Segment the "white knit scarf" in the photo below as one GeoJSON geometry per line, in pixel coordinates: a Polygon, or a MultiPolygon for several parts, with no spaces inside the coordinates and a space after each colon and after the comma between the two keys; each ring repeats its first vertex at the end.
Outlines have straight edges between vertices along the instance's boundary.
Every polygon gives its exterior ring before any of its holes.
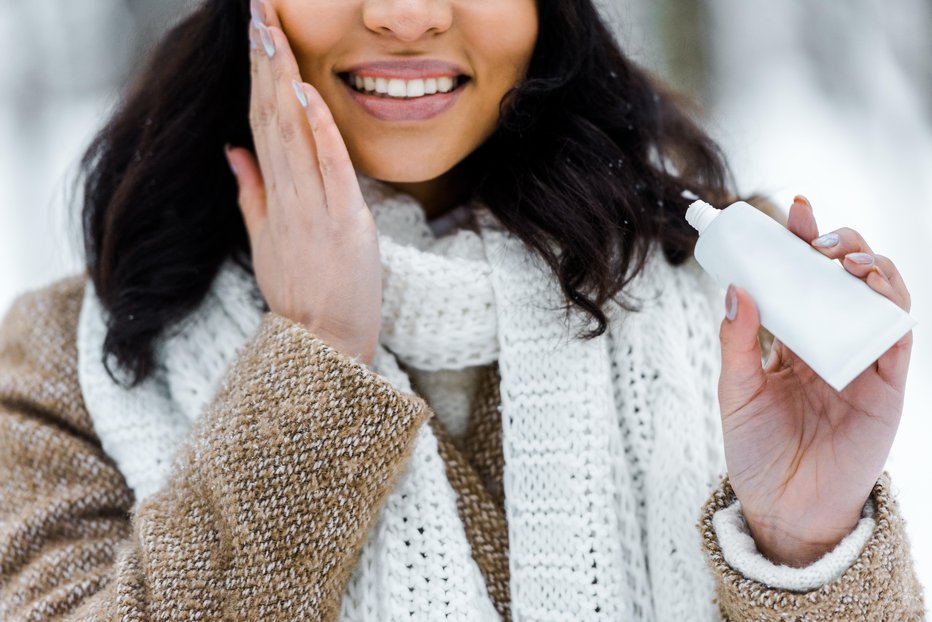
{"type": "MultiPolygon", "coordinates": [[[[413,392],[399,361],[424,370],[458,369],[498,360],[501,376],[504,483],[509,542],[511,606],[514,620],[602,620],[651,619],[648,571],[675,574],[676,570],[644,568],[644,525],[619,519],[620,507],[632,517],[652,510],[636,507],[619,430],[618,398],[605,336],[587,341],[573,338],[582,324],[578,313],[568,325],[562,312],[563,296],[550,270],[515,237],[502,230],[487,207],[472,205],[481,232],[464,228],[436,239],[415,200],[363,175],[358,176],[377,225],[383,268],[383,309],[380,345],[372,367],[401,391],[413,392]]],[[[86,290],[78,330],[79,378],[85,400],[104,450],[114,459],[139,502],[163,486],[170,471],[171,458],[214,393],[232,359],[259,326],[261,298],[253,279],[230,262],[223,266],[202,306],[158,346],[156,372],[139,387],[127,391],[109,379],[100,360],[106,327],[104,312],[90,284],[86,290]]],[[[341,620],[436,620],[440,609],[452,620],[498,620],[470,550],[433,433],[426,424],[419,431],[411,459],[373,528],[344,596],[341,620]]],[[[682,552],[679,572],[702,573],[694,526],[706,479],[677,467],[670,477],[689,491],[685,497],[661,476],[650,475],[639,486],[669,487],[658,516],[669,517],[678,535],[664,535],[659,547],[695,548],[695,554],[682,552]]],[[[684,434],[693,438],[664,440],[675,453],[707,431],[671,400],[693,385],[665,392],[672,413],[686,418],[658,435],[684,434]]],[[[653,259],[630,288],[652,281],[653,259]]],[[[690,376],[685,369],[670,372],[690,376]]]]}

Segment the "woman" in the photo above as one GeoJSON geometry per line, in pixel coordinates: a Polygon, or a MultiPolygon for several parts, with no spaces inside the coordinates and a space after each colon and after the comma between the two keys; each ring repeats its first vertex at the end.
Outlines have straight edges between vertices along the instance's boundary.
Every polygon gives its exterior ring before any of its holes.
{"type": "MultiPolygon", "coordinates": [[[[171,32],[86,157],[85,225],[89,277],[74,277],[22,298],[8,314],[2,333],[2,619],[455,620],[919,619],[923,600],[883,465],[897,428],[911,344],[909,334],[838,394],[789,351],[774,341],[763,368],[757,309],[745,290],[730,287],[717,340],[717,291],[691,258],[695,236],[684,219],[686,190],[724,204],[730,197],[718,151],[672,99],[623,56],[589,0],[267,1],[248,8],[241,2],[209,0],[171,32]]],[[[848,228],[820,236],[809,203],[801,196],[789,211],[788,229],[907,310],[909,294],[894,265],[848,228]]]]}

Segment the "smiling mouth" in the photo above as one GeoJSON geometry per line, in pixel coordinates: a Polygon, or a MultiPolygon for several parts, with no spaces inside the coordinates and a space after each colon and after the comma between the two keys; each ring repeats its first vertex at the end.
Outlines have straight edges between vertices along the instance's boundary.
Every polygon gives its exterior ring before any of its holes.
{"type": "Polygon", "coordinates": [[[451,93],[462,88],[470,81],[470,77],[465,75],[451,76],[442,76],[411,80],[358,75],[347,72],[341,72],[336,75],[351,89],[362,94],[389,99],[416,99],[438,94],[451,93]]]}

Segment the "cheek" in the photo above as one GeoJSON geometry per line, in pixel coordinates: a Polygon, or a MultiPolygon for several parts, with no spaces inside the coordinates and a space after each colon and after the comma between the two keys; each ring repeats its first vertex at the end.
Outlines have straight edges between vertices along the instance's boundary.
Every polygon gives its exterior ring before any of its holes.
{"type": "Polygon", "coordinates": [[[475,88],[478,96],[474,104],[473,115],[481,120],[487,131],[497,123],[501,99],[524,75],[529,65],[538,33],[536,5],[534,0],[480,0],[474,3],[464,2],[460,6],[459,25],[470,62],[475,69],[477,78],[475,88]]]}
{"type": "Polygon", "coordinates": [[[335,3],[331,0],[272,0],[299,67],[302,78],[317,87],[322,78],[329,75],[328,63],[333,54],[353,31],[357,23],[359,11],[358,2],[350,0],[335,3]]]}
{"type": "Polygon", "coordinates": [[[538,33],[538,22],[535,0],[480,0],[476,2],[464,2],[459,5],[459,24],[465,46],[471,59],[480,74],[498,83],[505,82],[514,83],[524,74],[530,61],[538,33]]]}

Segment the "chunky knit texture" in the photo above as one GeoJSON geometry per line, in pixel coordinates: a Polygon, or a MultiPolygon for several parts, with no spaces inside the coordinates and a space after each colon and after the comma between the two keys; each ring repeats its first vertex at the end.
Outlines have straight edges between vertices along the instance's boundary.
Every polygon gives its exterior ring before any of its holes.
{"type": "MultiPolygon", "coordinates": [[[[301,326],[263,311],[253,277],[227,263],[200,307],[158,343],[156,370],[142,386],[127,390],[112,381],[101,361],[107,319],[90,284],[85,284],[76,334],[78,387],[95,439],[133,494],[130,563],[135,574],[124,583],[135,601],[116,601],[138,616],[252,619],[427,620],[660,620],[717,618],[710,580],[693,527],[698,510],[722,469],[716,389],[718,293],[694,262],[674,269],[655,246],[645,269],[625,290],[642,306],[639,314],[612,307],[609,333],[590,341],[575,340],[579,316],[564,324],[561,291],[544,263],[497,226],[490,212],[476,205],[474,225],[436,239],[416,202],[373,180],[360,179],[379,229],[384,291],[381,342],[371,369],[326,346],[301,326]],[[219,590],[236,590],[243,599],[227,601],[219,590]]],[[[826,582],[842,574],[850,561],[838,554],[826,582]]],[[[16,507],[31,508],[27,494],[16,507]]]]}
{"type": "MultiPolygon", "coordinates": [[[[82,399],[77,373],[76,329],[85,280],[76,277],[20,299],[6,316],[0,334],[0,620],[26,620],[336,620],[343,587],[381,502],[408,458],[415,431],[431,413],[421,399],[397,391],[376,374],[329,347],[301,327],[270,313],[241,353],[177,458],[167,487],[134,508],[132,490],[99,443],[82,399]]],[[[727,620],[853,619],[922,620],[921,591],[913,574],[900,520],[882,479],[873,496],[879,527],[858,562],[824,590],[802,595],[771,589],[737,575],[723,560],[710,522],[715,513],[735,502],[725,481],[708,501],[702,524],[703,540],[719,590],[719,603],[727,620]],[[840,602],[856,601],[875,616],[832,615],[840,602]],[[801,603],[812,618],[800,617],[801,603]]],[[[457,447],[438,434],[475,558],[499,612],[506,611],[504,549],[508,542],[492,506],[501,507],[501,464],[496,445],[497,370],[490,366],[482,371],[469,431],[457,447]],[[446,456],[456,450],[462,459],[446,456]]],[[[698,613],[685,619],[719,619],[698,613]]]]}
{"type": "Polygon", "coordinates": [[[335,620],[343,591],[369,527],[411,451],[413,439],[431,412],[422,398],[397,392],[389,383],[284,318],[268,313],[176,458],[167,485],[132,509],[133,495],[119,471],[101,449],[77,386],[75,332],[82,283],[71,279],[42,296],[28,298],[15,307],[3,325],[0,477],[2,505],[0,541],[0,620],[45,620],[69,612],[75,620],[260,620],[335,620]]]}
{"type": "Polygon", "coordinates": [[[741,505],[738,501],[716,513],[713,518],[713,528],[724,558],[732,568],[747,578],[772,586],[799,592],[807,592],[821,587],[838,578],[842,572],[856,561],[875,528],[873,501],[869,498],[863,509],[862,517],[855,529],[842,539],[836,547],[821,558],[803,568],[797,568],[775,564],[760,554],[741,509],[741,505]]]}
{"type": "MultiPolygon", "coordinates": [[[[387,185],[362,177],[362,188],[378,227],[384,279],[380,343],[373,368],[402,393],[411,393],[411,379],[399,365],[432,373],[457,371],[497,361],[500,372],[504,504],[508,528],[510,606],[516,620],[592,620],[674,618],[700,611],[713,613],[710,583],[693,530],[698,510],[722,469],[717,406],[714,397],[717,356],[710,283],[696,263],[675,270],[655,245],[644,270],[628,284],[626,293],[643,307],[636,315],[611,306],[612,331],[590,341],[574,338],[582,327],[578,312],[566,322],[563,293],[545,262],[499,226],[488,210],[476,205],[476,228],[434,239],[418,203],[387,185]],[[656,593],[677,594],[677,599],[653,599],[656,593]]],[[[86,403],[105,451],[115,460],[140,502],[165,484],[169,457],[183,441],[261,317],[253,279],[230,263],[222,270],[202,305],[159,346],[159,368],[145,384],[128,392],[112,382],[100,363],[106,321],[92,288],[87,288],[79,328],[79,372],[86,403]]],[[[493,607],[480,570],[470,556],[470,547],[431,427],[420,429],[406,471],[388,496],[345,592],[342,620],[412,615],[417,620],[434,619],[440,602],[451,619],[485,619],[493,607]]],[[[427,382],[433,398],[437,383],[427,382]]]]}
{"type": "Polygon", "coordinates": [[[877,524],[867,544],[855,561],[840,578],[810,591],[802,592],[775,589],[741,575],[727,563],[715,533],[714,521],[716,513],[732,505],[736,498],[727,477],[710,497],[704,508],[700,526],[709,562],[715,576],[718,599],[724,621],[782,622],[793,619],[808,622],[844,621],[912,622],[926,619],[922,591],[912,565],[908,541],[896,501],[891,497],[889,476],[885,472],[875,486],[871,496],[872,505],[870,513],[877,524]]]}

